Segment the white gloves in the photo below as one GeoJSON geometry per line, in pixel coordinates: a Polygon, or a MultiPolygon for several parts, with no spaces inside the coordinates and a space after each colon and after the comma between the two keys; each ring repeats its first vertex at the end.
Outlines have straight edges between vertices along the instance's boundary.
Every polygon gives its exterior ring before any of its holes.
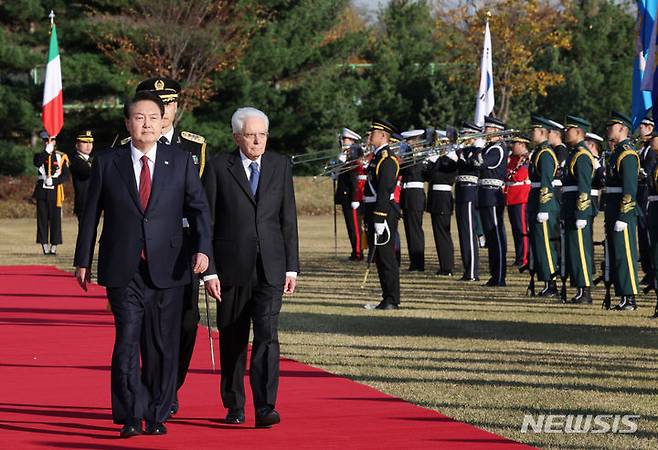
{"type": "Polygon", "coordinates": [[[52,153],[54,150],[55,144],[52,142],[50,142],[46,145],[45,150],[48,154],[52,154],[52,153]]]}
{"type": "Polygon", "coordinates": [[[486,144],[486,142],[483,138],[479,138],[474,141],[474,146],[478,148],[484,148],[486,144]]]}
{"type": "Polygon", "coordinates": [[[378,237],[379,236],[383,235],[386,229],[386,223],[384,222],[382,223],[374,223],[375,233],[378,237]]]}
{"type": "Polygon", "coordinates": [[[354,209],[358,209],[360,205],[360,202],[354,201],[352,202],[351,203],[351,208],[354,209]]]}
{"type": "Polygon", "coordinates": [[[540,223],[544,223],[548,221],[549,219],[549,214],[546,212],[538,212],[536,220],[540,223]]]}
{"type": "Polygon", "coordinates": [[[455,162],[458,160],[458,157],[456,152],[454,151],[449,151],[446,155],[447,158],[455,162]]]}
{"type": "Polygon", "coordinates": [[[342,162],[346,162],[347,158],[347,155],[345,153],[341,153],[338,157],[338,160],[342,162]]]}
{"type": "Polygon", "coordinates": [[[427,160],[432,163],[434,163],[438,160],[439,156],[440,155],[435,155],[428,157],[427,160]]]}
{"type": "Polygon", "coordinates": [[[577,229],[581,229],[585,228],[587,224],[587,220],[581,219],[577,220],[576,219],[576,224],[575,224],[577,229]]]}
{"type": "Polygon", "coordinates": [[[616,232],[620,232],[626,230],[628,226],[629,225],[625,222],[617,220],[614,225],[614,231],[616,232]]]}

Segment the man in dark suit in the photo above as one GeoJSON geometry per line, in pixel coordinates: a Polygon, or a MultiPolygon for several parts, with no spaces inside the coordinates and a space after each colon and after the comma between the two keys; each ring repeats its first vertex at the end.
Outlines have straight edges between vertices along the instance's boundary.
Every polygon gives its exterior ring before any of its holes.
{"type": "Polygon", "coordinates": [[[190,153],[157,143],[161,133],[164,106],[159,97],[149,92],[139,92],[124,108],[125,122],[132,139],[129,146],[101,153],[94,158],[86,203],[79,230],[74,263],[78,281],[84,290],[89,278],[99,216],[104,213],[98,263],[98,282],[105,286],[115,320],[116,335],[112,363],[112,410],[114,423],[123,424],[120,437],[131,437],[142,433],[141,420],[146,419],[146,434],[166,434],[165,426],[176,391],[183,286],[191,281],[191,272],[204,273],[212,256],[209,212],[203,189],[190,153]],[[181,226],[183,215],[188,218],[194,239],[191,250],[184,246],[181,226]]]}
{"type": "Polygon", "coordinates": [[[70,170],[72,177],[74,189],[74,213],[80,222],[85,203],[91,170],[91,164],[92,162],[91,155],[94,139],[91,130],[86,130],[79,133],[76,138],[76,153],[70,160],[70,170]]]}
{"type": "Polygon", "coordinates": [[[250,367],[250,381],[256,414],[256,427],[269,427],[280,422],[280,417],[275,408],[279,377],[279,363],[278,318],[282,303],[282,293],[291,294],[295,291],[297,273],[299,269],[297,222],[291,167],[288,158],[266,150],[269,121],[264,113],[254,108],[239,108],[232,117],[233,140],[239,148],[232,152],[220,154],[209,163],[203,178],[214,224],[213,241],[216,256],[204,278],[208,293],[220,301],[218,308],[218,327],[220,332],[221,392],[223,404],[228,410],[225,422],[233,424],[243,423],[245,398],[243,381],[245,370],[250,327],[253,321],[253,338],[250,367]]]}

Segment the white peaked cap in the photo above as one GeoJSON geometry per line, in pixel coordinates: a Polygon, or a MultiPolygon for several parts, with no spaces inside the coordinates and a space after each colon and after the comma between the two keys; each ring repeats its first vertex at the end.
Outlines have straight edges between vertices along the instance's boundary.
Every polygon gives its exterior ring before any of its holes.
{"type": "Polygon", "coordinates": [[[345,138],[352,139],[356,141],[360,141],[362,138],[360,135],[353,131],[347,128],[343,128],[341,134],[341,138],[345,138]]]}

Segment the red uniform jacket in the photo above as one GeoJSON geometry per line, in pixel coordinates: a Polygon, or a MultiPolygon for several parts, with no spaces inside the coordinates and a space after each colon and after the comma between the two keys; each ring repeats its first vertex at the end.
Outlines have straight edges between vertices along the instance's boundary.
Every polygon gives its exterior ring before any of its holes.
{"type": "Polygon", "coordinates": [[[507,205],[523,204],[528,202],[528,198],[531,187],[529,178],[528,165],[528,157],[524,156],[511,155],[508,162],[505,189],[507,205]]]}

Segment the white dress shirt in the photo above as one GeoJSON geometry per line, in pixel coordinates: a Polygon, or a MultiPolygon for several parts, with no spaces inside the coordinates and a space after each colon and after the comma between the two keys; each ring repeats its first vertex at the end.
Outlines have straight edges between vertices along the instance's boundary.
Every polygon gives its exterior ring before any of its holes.
{"type": "Polygon", "coordinates": [[[146,153],[144,153],[136,148],[135,148],[131,140],[130,146],[131,152],[131,158],[133,163],[133,167],[136,184],[138,192],[140,187],[140,179],[142,167],[141,157],[145,155],[147,156],[151,180],[151,182],[153,178],[157,149],[157,143],[152,146],[146,153]]]}
{"type": "MultiPolygon", "coordinates": [[[[259,170],[262,174],[262,167],[261,163],[262,159],[262,155],[255,160],[249,159],[240,149],[239,153],[241,160],[247,179],[249,181],[251,174],[251,170],[252,170],[250,166],[252,162],[256,162],[258,164],[259,170]]],[[[297,272],[291,271],[285,273],[286,277],[297,278],[297,272]]],[[[205,281],[218,278],[216,274],[212,275],[204,276],[203,279],[205,281]]]]}
{"type": "Polygon", "coordinates": [[[88,161],[91,155],[80,152],[77,152],[77,153],[80,157],[86,161],[88,161]]]}
{"type": "Polygon", "coordinates": [[[169,131],[161,136],[161,137],[165,137],[167,140],[167,145],[171,145],[172,143],[173,136],[174,132],[174,127],[171,127],[169,131]]]}

